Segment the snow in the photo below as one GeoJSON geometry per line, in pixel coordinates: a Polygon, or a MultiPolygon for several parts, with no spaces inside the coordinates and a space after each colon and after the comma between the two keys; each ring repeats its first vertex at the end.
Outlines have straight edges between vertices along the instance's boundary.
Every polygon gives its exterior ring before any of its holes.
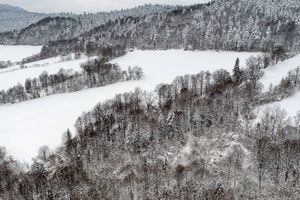
{"type": "MultiPolygon", "coordinates": [[[[81,115],[83,111],[89,111],[98,103],[114,97],[117,94],[132,91],[137,87],[149,91],[154,90],[159,83],[170,83],[176,76],[181,75],[197,73],[203,70],[209,70],[212,72],[218,69],[223,68],[232,71],[236,58],[239,56],[242,67],[248,57],[257,55],[258,53],[198,51],[169,50],[167,51],[135,51],[112,61],[112,63],[119,63],[121,68],[125,69],[129,66],[139,66],[143,68],[145,74],[145,78],[139,81],[133,81],[118,83],[98,88],[88,89],[72,93],[55,95],[50,96],[30,101],[14,104],[9,104],[0,106],[0,146],[6,146],[9,153],[18,159],[30,162],[32,157],[36,156],[39,147],[46,144],[51,148],[54,148],[61,143],[61,135],[69,128],[74,132],[74,124],[77,118],[81,115]]],[[[27,73],[32,77],[37,75],[37,68],[27,73]]],[[[14,74],[11,78],[19,79],[20,74],[14,74]]],[[[2,75],[0,75],[0,86],[2,87],[2,75]]],[[[73,65],[67,65],[75,67],[76,61],[73,65]]]]}
{"type": "Polygon", "coordinates": [[[287,98],[277,103],[276,104],[280,106],[280,107],[285,109],[287,112],[289,116],[295,116],[300,109],[300,92],[298,92],[296,93],[290,97],[287,98]]]}
{"type": "Polygon", "coordinates": [[[42,46],[19,46],[21,45],[15,46],[10,46],[0,45],[0,61],[9,61],[16,62],[20,61],[24,58],[31,56],[40,52],[42,48],[42,46]]]}
{"type": "MultiPolygon", "coordinates": [[[[280,61],[277,65],[271,66],[265,69],[264,70],[265,74],[264,75],[260,80],[264,87],[262,92],[267,92],[271,84],[274,86],[279,84],[282,78],[287,76],[289,71],[293,70],[300,66],[300,54],[297,55],[289,59],[284,61],[280,61]]],[[[300,92],[296,92],[295,94],[290,97],[289,97],[278,102],[273,103],[261,106],[262,107],[258,108],[258,113],[260,113],[267,107],[278,107],[285,109],[287,112],[288,116],[292,117],[296,115],[299,110],[300,112],[300,92]]],[[[259,116],[262,114],[258,114],[259,116]]]]}
{"type": "Polygon", "coordinates": [[[153,90],[156,85],[160,83],[168,83],[173,81],[176,76],[199,73],[201,70],[213,72],[219,69],[223,68],[231,72],[233,68],[236,59],[239,57],[241,66],[245,66],[246,62],[246,59],[253,55],[259,55],[256,53],[249,53],[225,52],[203,51],[188,51],[178,50],[156,51],[145,51],[137,50],[117,59],[116,59],[111,62],[118,63],[121,67],[132,66],[138,66],[142,67],[146,76],[143,81],[143,88],[147,90],[153,90]]]}
{"type": "Polygon", "coordinates": [[[261,80],[261,84],[262,83],[264,87],[263,91],[267,91],[271,83],[273,86],[279,84],[282,78],[288,75],[288,72],[295,69],[295,68],[300,67],[300,54],[296,55],[296,56],[282,62],[281,61],[277,64],[273,66],[271,66],[265,69],[264,70],[265,73],[261,80]]]}
{"type": "Polygon", "coordinates": [[[258,116],[259,116],[263,115],[261,113],[265,110],[263,109],[270,108],[274,108],[278,107],[284,109],[287,113],[288,117],[292,117],[292,118],[297,115],[297,114],[300,110],[300,92],[296,92],[295,94],[278,102],[273,103],[264,105],[259,108],[258,109],[258,116]]]}
{"type": "Polygon", "coordinates": [[[13,67],[0,70],[0,90],[6,90],[15,85],[19,83],[24,84],[26,79],[29,78],[38,78],[40,74],[42,74],[43,71],[47,71],[49,75],[57,73],[61,68],[68,69],[72,69],[78,71],[80,70],[80,64],[85,62],[91,58],[82,58],[77,60],[73,60],[62,62],[61,62],[59,57],[54,57],[56,58],[52,58],[35,62],[27,64],[26,65],[27,68],[22,69],[21,70],[19,65],[13,67]]]}

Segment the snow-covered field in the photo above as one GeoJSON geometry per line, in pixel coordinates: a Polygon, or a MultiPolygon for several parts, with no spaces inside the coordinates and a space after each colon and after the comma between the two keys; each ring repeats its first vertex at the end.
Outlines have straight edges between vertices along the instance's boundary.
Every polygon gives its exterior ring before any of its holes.
{"type": "Polygon", "coordinates": [[[24,58],[31,56],[40,52],[42,47],[43,46],[8,46],[0,45],[0,61],[9,61],[9,60],[13,62],[21,61],[24,58]]]}
{"type": "Polygon", "coordinates": [[[269,109],[280,108],[285,110],[287,115],[292,121],[291,121],[292,123],[295,116],[296,116],[299,111],[300,114],[300,91],[297,92],[291,96],[282,100],[281,101],[268,104],[258,107],[256,111],[258,116],[262,116],[263,112],[265,109],[269,109]]]}
{"type": "MultiPolygon", "coordinates": [[[[271,66],[265,69],[264,72],[265,72],[264,76],[260,80],[264,87],[263,88],[263,92],[267,92],[271,84],[274,86],[280,83],[281,79],[286,76],[287,76],[289,71],[295,69],[300,66],[300,54],[299,54],[294,57],[289,59],[282,62],[280,61],[277,65],[271,66]]],[[[267,107],[278,107],[282,108],[287,111],[288,116],[293,117],[297,114],[298,111],[300,111],[300,92],[296,92],[295,94],[279,102],[272,103],[267,105],[264,105],[260,107],[258,112],[260,113],[267,107]]]]}
{"type": "Polygon", "coordinates": [[[245,66],[247,58],[254,55],[258,55],[258,53],[248,53],[226,52],[198,51],[169,50],[167,51],[145,51],[137,50],[117,59],[111,61],[114,63],[118,63],[121,67],[132,66],[138,66],[142,67],[146,76],[142,82],[141,87],[146,90],[153,90],[156,85],[160,83],[168,83],[174,80],[176,76],[188,74],[193,74],[198,73],[201,71],[207,71],[213,72],[219,69],[223,68],[231,72],[232,72],[236,59],[239,58],[241,66],[245,66]]]}
{"type": "Polygon", "coordinates": [[[290,97],[287,98],[282,100],[279,102],[274,103],[269,105],[270,106],[278,106],[283,109],[288,112],[287,113],[289,117],[294,117],[300,110],[300,92],[296,92],[295,94],[290,97]]]}
{"type": "MultiPolygon", "coordinates": [[[[218,69],[223,68],[232,71],[236,58],[239,57],[243,67],[247,58],[258,53],[217,52],[205,51],[206,52],[197,51],[193,52],[180,50],[169,50],[167,51],[135,51],[112,61],[112,63],[119,63],[123,70],[129,66],[139,66],[143,68],[145,74],[145,78],[139,81],[133,81],[118,83],[99,88],[88,89],[73,93],[54,95],[12,105],[6,105],[0,106],[0,145],[6,146],[9,152],[16,158],[30,162],[32,157],[36,155],[39,147],[46,144],[53,148],[60,144],[62,133],[68,129],[74,130],[73,126],[76,120],[83,112],[91,109],[98,103],[111,98],[120,93],[133,91],[137,86],[144,90],[153,90],[160,83],[167,83],[172,81],[176,76],[180,75],[196,73],[202,70],[209,70],[212,72],[218,69]]],[[[47,68],[51,69],[50,64],[47,68]]],[[[2,78],[0,75],[0,82],[2,78]]]]}
{"type": "Polygon", "coordinates": [[[261,80],[261,84],[262,83],[264,87],[264,91],[267,91],[271,83],[273,86],[279,84],[282,78],[286,76],[290,70],[293,70],[300,66],[300,54],[299,54],[294,57],[289,59],[282,62],[280,61],[277,65],[271,66],[265,69],[264,71],[265,73],[261,80]]]}
{"type": "Polygon", "coordinates": [[[84,58],[76,60],[72,60],[63,62],[61,62],[59,57],[55,57],[57,58],[53,58],[39,61],[27,64],[26,65],[27,68],[21,69],[18,65],[14,67],[0,70],[0,90],[4,89],[5,90],[19,83],[24,84],[26,79],[28,78],[32,78],[39,77],[39,76],[43,71],[47,71],[49,75],[57,73],[61,68],[66,69],[80,70],[80,64],[86,62],[86,61],[91,58],[84,58]]]}

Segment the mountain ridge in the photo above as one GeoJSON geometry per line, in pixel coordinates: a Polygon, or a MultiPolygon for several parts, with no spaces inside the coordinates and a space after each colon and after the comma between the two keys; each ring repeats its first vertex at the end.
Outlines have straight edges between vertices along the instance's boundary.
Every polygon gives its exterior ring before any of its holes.
{"type": "Polygon", "coordinates": [[[300,5],[296,4],[296,8],[293,0],[283,3],[270,3],[271,7],[265,6],[270,2],[258,0],[254,2],[249,2],[241,0],[220,1],[222,0],[198,5],[179,7],[169,11],[141,17],[129,17],[120,19],[97,27],[71,40],[51,42],[42,49],[41,57],[53,56],[57,53],[70,52],[81,50],[87,52],[91,49],[99,49],[100,46],[112,45],[113,46],[120,45],[126,48],[151,49],[168,49],[172,48],[198,49],[204,50],[211,49],[242,51],[270,51],[276,45],[281,45],[288,51],[300,50],[300,28],[299,17],[297,14],[300,9],[300,5]]]}
{"type": "Polygon", "coordinates": [[[0,12],[17,12],[28,13],[30,12],[20,7],[7,4],[0,4],[0,12]]]}
{"type": "MultiPolygon", "coordinates": [[[[168,5],[150,4],[145,4],[143,5],[134,7],[134,8],[115,10],[108,12],[84,13],[85,14],[65,13],[48,13],[50,14],[42,13],[30,12],[25,10],[25,12],[10,12],[0,11],[0,21],[3,21],[0,25],[0,32],[10,32],[14,31],[17,32],[31,25],[36,23],[44,18],[49,17],[70,17],[82,22],[84,26],[85,30],[89,30],[95,27],[105,23],[109,20],[113,20],[127,16],[139,16],[155,12],[160,12],[174,7],[168,5]]],[[[7,5],[13,10],[13,6],[7,5]]]]}

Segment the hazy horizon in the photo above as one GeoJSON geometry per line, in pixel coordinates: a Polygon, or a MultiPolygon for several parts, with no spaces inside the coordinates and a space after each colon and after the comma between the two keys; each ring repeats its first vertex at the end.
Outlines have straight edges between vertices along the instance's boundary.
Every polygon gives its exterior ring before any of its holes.
{"type": "Polygon", "coordinates": [[[102,1],[96,0],[83,0],[85,1],[79,0],[42,0],[44,1],[36,0],[0,0],[0,4],[6,4],[19,7],[32,12],[48,13],[61,12],[71,12],[75,13],[94,12],[109,11],[123,9],[131,8],[142,5],[147,4],[175,5],[189,5],[208,2],[211,0],[129,0],[100,0],[102,1]]]}

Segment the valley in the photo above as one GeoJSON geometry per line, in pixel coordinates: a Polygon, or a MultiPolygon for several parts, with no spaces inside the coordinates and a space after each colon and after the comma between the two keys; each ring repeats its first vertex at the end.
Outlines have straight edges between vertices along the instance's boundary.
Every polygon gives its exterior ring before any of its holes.
{"type": "Polygon", "coordinates": [[[15,5],[0,4],[0,200],[199,200],[228,200],[245,199],[268,200],[297,200],[300,195],[300,0],[275,1],[271,0],[193,0],[184,2],[163,0],[131,1],[127,0],[101,1],[92,0],[88,2],[61,0],[56,4],[45,0],[36,4],[25,1],[15,5]],[[125,8],[119,10],[103,11],[106,7],[125,8]],[[83,9],[96,10],[92,14],[83,9]],[[39,9],[50,13],[38,13],[39,9]]]}
{"type": "MultiPolygon", "coordinates": [[[[37,151],[42,145],[47,145],[54,149],[61,144],[62,135],[68,128],[73,131],[75,122],[77,117],[93,108],[97,103],[106,101],[121,93],[134,91],[136,87],[150,92],[155,90],[156,86],[161,83],[171,83],[178,76],[198,73],[202,71],[210,71],[211,73],[222,68],[232,71],[236,59],[239,58],[241,62],[241,66],[245,66],[247,57],[259,55],[259,53],[235,52],[195,51],[174,50],[160,51],[143,51],[137,50],[115,59],[109,62],[119,64],[123,70],[130,66],[138,66],[143,69],[145,76],[141,81],[132,81],[119,83],[98,88],[88,89],[82,91],[64,94],[60,94],[19,103],[6,105],[0,105],[0,121],[4,123],[0,128],[0,132],[5,134],[0,134],[0,146],[4,144],[14,157],[27,162],[31,162],[37,151]],[[19,125],[14,127],[9,126],[11,121],[15,121],[19,125]]],[[[80,64],[90,58],[62,62],[58,62],[59,58],[48,59],[26,64],[29,68],[0,74],[0,89],[7,89],[19,82],[24,83],[26,78],[34,78],[39,76],[43,71],[47,71],[49,74],[57,72],[60,68],[78,70],[80,69],[80,64]],[[29,67],[38,63],[47,65],[35,68],[36,67],[29,67]]]]}

